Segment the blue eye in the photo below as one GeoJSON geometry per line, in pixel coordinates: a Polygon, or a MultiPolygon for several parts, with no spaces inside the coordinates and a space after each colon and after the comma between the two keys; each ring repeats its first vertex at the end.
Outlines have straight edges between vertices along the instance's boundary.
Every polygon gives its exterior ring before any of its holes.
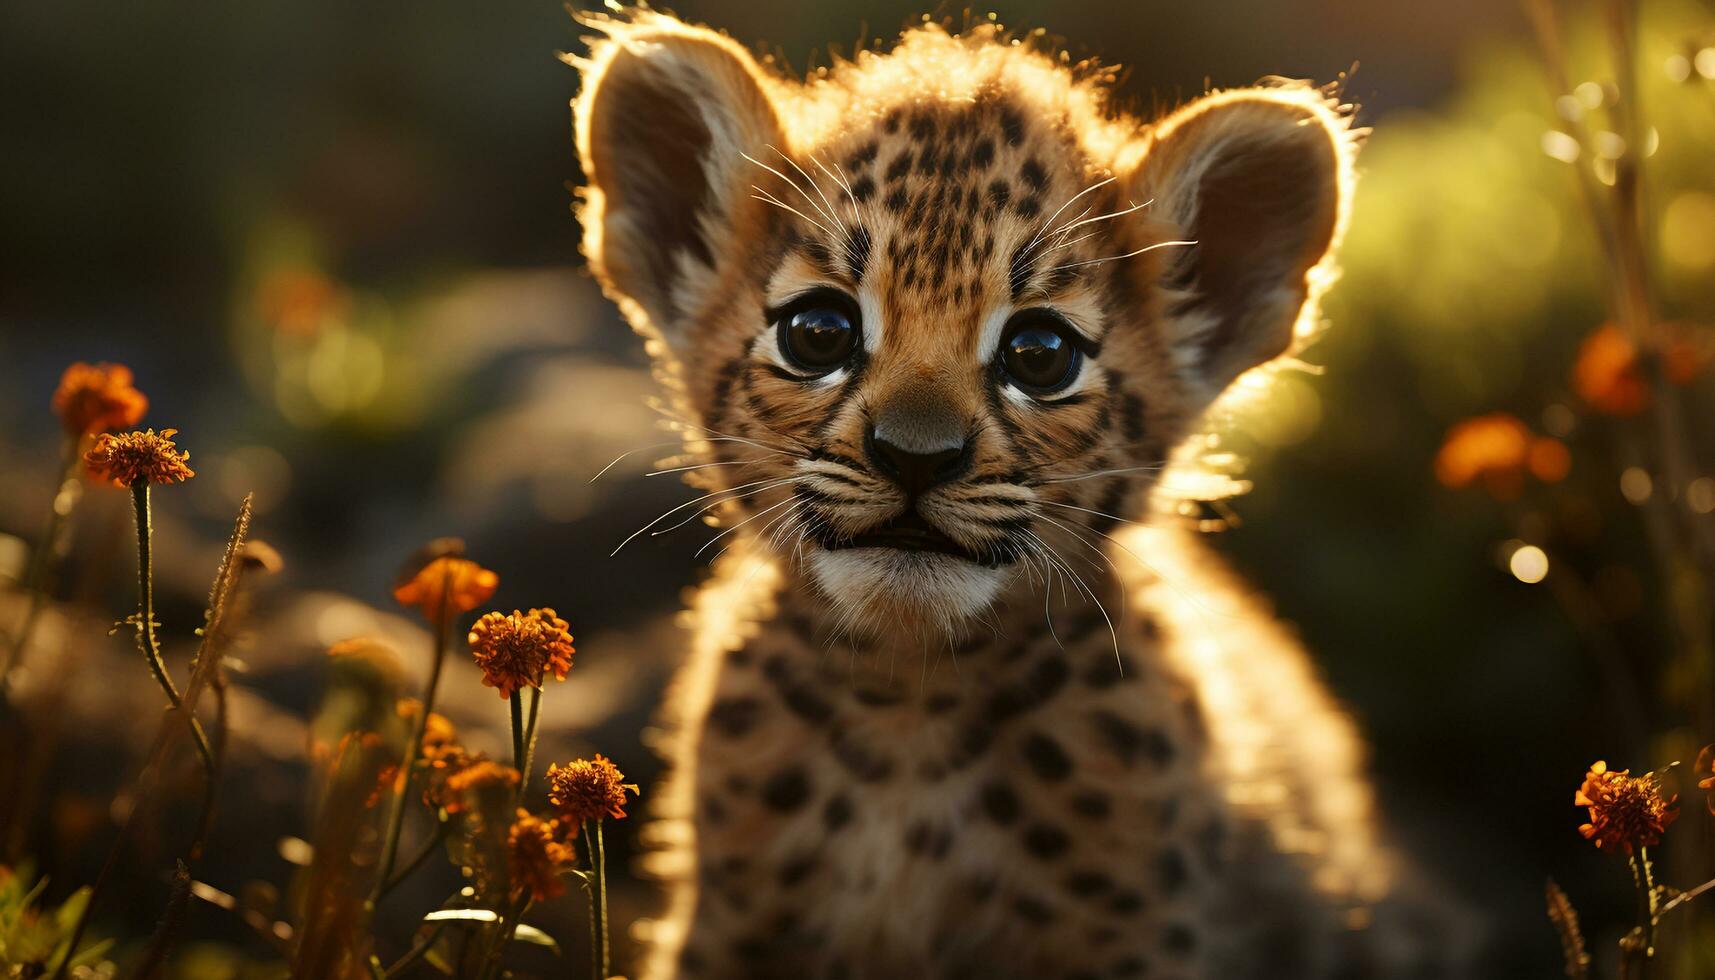
{"type": "Polygon", "coordinates": [[[791,304],[776,317],[779,346],[787,361],[801,370],[822,373],[832,371],[846,362],[857,347],[859,336],[859,321],[855,307],[848,299],[830,290],[821,290],[791,304]]]}
{"type": "Polygon", "coordinates": [[[1005,335],[1000,350],[1001,367],[1009,378],[1020,388],[1032,394],[1050,394],[1065,388],[1076,376],[1080,355],[1073,338],[1068,335],[1069,327],[1052,317],[1025,313],[1016,318],[1005,335]]]}

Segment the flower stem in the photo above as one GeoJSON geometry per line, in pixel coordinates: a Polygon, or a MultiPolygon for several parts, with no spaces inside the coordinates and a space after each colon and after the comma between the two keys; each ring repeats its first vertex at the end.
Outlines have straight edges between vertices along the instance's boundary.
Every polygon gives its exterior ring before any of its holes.
{"type": "Polygon", "coordinates": [[[523,918],[533,903],[533,899],[526,893],[516,906],[507,904],[505,911],[495,924],[495,941],[485,959],[480,976],[485,980],[490,980],[504,975],[504,960],[505,952],[523,918]]]}
{"type": "MultiPolygon", "coordinates": [[[[135,624],[138,643],[155,678],[174,710],[185,710],[180,693],[171,679],[160,653],[153,616],[152,560],[151,554],[152,530],[150,488],[147,482],[140,481],[132,486],[132,490],[138,545],[139,598],[135,624]]],[[[217,766],[212,750],[201,725],[193,716],[189,719],[194,740],[210,779],[214,778],[217,766]]]]}
{"type": "Polygon", "coordinates": [[[606,980],[609,974],[609,949],[603,820],[599,818],[592,821],[585,821],[583,827],[589,853],[592,875],[590,890],[592,965],[595,980],[606,980]]]}
{"type": "Polygon", "coordinates": [[[436,926],[422,943],[415,946],[382,972],[384,977],[390,977],[395,976],[414,964],[429,952],[439,940],[447,927],[443,924],[436,926]]]}
{"type": "MultiPolygon", "coordinates": [[[[405,814],[405,805],[409,792],[412,771],[420,753],[430,714],[433,709],[444,662],[451,622],[446,607],[451,575],[449,571],[440,593],[439,607],[437,611],[434,649],[429,677],[420,709],[402,760],[400,785],[395,790],[392,802],[386,839],[378,872],[368,904],[372,908],[397,881],[393,877],[405,814]]],[[[412,862],[406,873],[421,864],[421,857],[412,862]]]]}
{"type": "Polygon", "coordinates": [[[389,878],[380,879],[378,891],[374,900],[378,902],[419,868],[442,846],[449,832],[450,823],[442,820],[439,824],[437,831],[409,861],[389,878]]]}
{"type": "Polygon", "coordinates": [[[542,695],[540,687],[532,687],[527,722],[525,728],[523,762],[519,790],[519,799],[523,799],[530,781],[537,735],[540,702],[542,695]]]}
{"type": "Polygon", "coordinates": [[[523,787],[522,778],[525,762],[524,727],[521,690],[514,690],[510,696],[511,727],[513,744],[513,766],[521,773],[520,790],[521,797],[523,787]]]}
{"type": "Polygon", "coordinates": [[[1653,876],[1650,869],[1647,848],[1640,847],[1637,854],[1628,857],[1638,897],[1638,923],[1621,942],[1621,976],[1629,978],[1641,978],[1654,951],[1655,907],[1653,876]]]}
{"type": "Polygon", "coordinates": [[[1715,888],[1715,879],[1711,879],[1693,888],[1676,895],[1658,910],[1658,919],[1676,908],[1693,900],[1715,888]]]}
{"type": "Polygon", "coordinates": [[[21,664],[36,623],[46,602],[49,589],[48,579],[53,565],[59,556],[62,529],[76,501],[79,488],[77,482],[78,448],[81,436],[69,435],[65,445],[61,478],[50,506],[50,511],[42,537],[32,555],[23,584],[29,598],[26,613],[11,641],[4,666],[0,668],[0,696],[6,692],[12,672],[21,664]]]}
{"type": "Polygon", "coordinates": [[[1641,883],[1644,894],[1644,922],[1647,940],[1652,953],[1655,943],[1656,929],[1660,914],[1658,891],[1655,884],[1653,866],[1647,847],[1639,847],[1638,864],[1641,871],[1641,883]]]}

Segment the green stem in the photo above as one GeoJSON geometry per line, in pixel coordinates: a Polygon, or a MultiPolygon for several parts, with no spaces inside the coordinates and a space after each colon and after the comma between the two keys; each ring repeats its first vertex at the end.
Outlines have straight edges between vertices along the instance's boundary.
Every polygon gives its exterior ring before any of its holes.
{"type": "Polygon", "coordinates": [[[607,904],[605,870],[605,849],[603,835],[603,821],[598,818],[592,821],[585,821],[583,827],[591,862],[592,878],[590,885],[590,895],[592,965],[595,980],[606,980],[609,974],[609,948],[607,904]]]}
{"type": "Polygon", "coordinates": [[[407,863],[390,878],[384,879],[375,898],[377,902],[405,880],[419,868],[441,847],[447,836],[450,826],[449,822],[442,821],[439,825],[437,831],[407,863]]]}
{"type": "Polygon", "coordinates": [[[509,904],[499,920],[495,924],[494,942],[485,957],[480,976],[484,980],[491,980],[504,974],[503,963],[506,949],[512,940],[518,926],[533,903],[533,899],[526,893],[515,907],[509,904]]]}
{"type": "MultiPolygon", "coordinates": [[[[524,728],[521,691],[515,689],[510,696],[511,727],[513,744],[513,765],[522,775],[523,771],[525,751],[524,740],[524,728]]],[[[522,793],[522,779],[520,785],[520,797],[522,793]]]]}
{"type": "Polygon", "coordinates": [[[49,573],[60,550],[62,529],[75,501],[78,455],[81,435],[69,435],[65,444],[61,478],[50,504],[50,512],[42,537],[32,555],[23,584],[29,595],[29,603],[24,617],[11,641],[4,666],[0,671],[0,696],[6,692],[13,671],[21,664],[31,635],[47,599],[49,573]],[[61,501],[69,492],[73,494],[62,511],[61,501]]]}
{"type": "Polygon", "coordinates": [[[525,730],[523,763],[519,791],[519,800],[523,800],[530,781],[537,735],[540,702],[542,694],[540,687],[532,687],[528,719],[525,730]]]}
{"type": "Polygon", "coordinates": [[[1647,940],[1651,951],[1654,949],[1656,928],[1659,918],[1659,898],[1654,879],[1653,867],[1647,847],[1639,847],[1638,864],[1642,874],[1642,886],[1644,894],[1644,922],[1647,940]]]}
{"type": "MultiPolygon", "coordinates": [[[[178,863],[179,874],[186,876],[186,889],[191,868],[200,859],[212,825],[219,786],[218,769],[224,762],[227,745],[227,721],[228,699],[224,678],[217,676],[212,685],[216,693],[216,710],[213,747],[218,771],[207,780],[200,813],[193,838],[186,851],[186,857],[178,863]]],[[[151,942],[146,958],[135,975],[142,980],[154,978],[165,965],[170,948],[177,935],[179,924],[188,910],[188,903],[182,900],[171,903],[151,942]]],[[[214,668],[218,674],[219,665],[214,668]]]]}
{"type": "Polygon", "coordinates": [[[1715,888],[1715,879],[1711,879],[1691,889],[1680,893],[1675,896],[1659,909],[1657,918],[1664,916],[1680,906],[1694,900],[1704,894],[1715,888]]]}
{"type": "Polygon", "coordinates": [[[1624,977],[1641,978],[1653,954],[1654,936],[1653,907],[1653,885],[1648,867],[1647,849],[1640,848],[1638,853],[1628,857],[1637,895],[1638,924],[1621,943],[1621,972],[1624,977]]]}
{"type": "MultiPolygon", "coordinates": [[[[443,581],[435,625],[435,643],[430,673],[421,707],[403,757],[400,783],[393,796],[386,839],[378,874],[368,903],[371,908],[398,882],[393,877],[402,831],[413,768],[419,756],[430,714],[433,709],[444,662],[451,622],[446,606],[451,577],[450,570],[443,581]]],[[[422,861],[420,857],[398,876],[401,880],[422,861]]]]}
{"type": "MultiPolygon", "coordinates": [[[[174,710],[185,711],[182,698],[166,669],[155,633],[153,613],[152,560],[151,544],[152,534],[150,486],[145,480],[132,485],[133,500],[138,544],[139,594],[136,627],[137,639],[152,673],[174,710]]],[[[212,750],[200,723],[193,716],[190,720],[194,741],[210,779],[214,778],[217,766],[212,750]]]]}
{"type": "Polygon", "coordinates": [[[398,974],[415,963],[428,953],[438,941],[447,926],[443,924],[435,926],[423,943],[415,946],[382,972],[384,977],[391,977],[398,974]]]}

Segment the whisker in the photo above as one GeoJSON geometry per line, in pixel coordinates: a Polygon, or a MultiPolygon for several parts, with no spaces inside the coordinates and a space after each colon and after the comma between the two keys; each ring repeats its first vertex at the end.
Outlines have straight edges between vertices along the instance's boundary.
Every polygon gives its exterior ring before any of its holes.
{"type": "MultiPolygon", "coordinates": [[[[816,210],[823,211],[820,207],[798,183],[781,171],[752,157],[747,153],[740,153],[743,158],[768,171],[792,187],[816,210]]],[[[790,163],[791,159],[770,143],[767,148],[774,151],[790,163]]],[[[836,225],[840,224],[837,218],[823,212],[824,215],[830,217],[836,225]]]]}
{"type": "Polygon", "coordinates": [[[842,223],[834,211],[832,203],[821,188],[819,183],[794,160],[776,147],[769,145],[772,150],[795,169],[816,191],[826,208],[820,209],[836,226],[842,226],[842,223]]]}
{"type": "Polygon", "coordinates": [[[1194,240],[1175,240],[1161,242],[1140,248],[1124,254],[1060,265],[1054,267],[1049,271],[1061,271],[1126,259],[1162,248],[1177,246],[1193,246],[1199,243],[1194,240]]]}
{"type": "MultiPolygon", "coordinates": [[[[1030,241],[1022,252],[1024,257],[1033,261],[1042,246],[1057,239],[1059,235],[1058,229],[1040,234],[1030,241]]],[[[1094,205],[1088,205],[1070,220],[1074,221],[1088,215],[1094,205]]]]}
{"type": "MultiPolygon", "coordinates": [[[[742,465],[753,465],[761,462],[767,457],[759,458],[735,460],[723,460],[704,462],[673,467],[646,472],[644,477],[652,477],[695,470],[712,467],[742,465]]],[[[788,455],[784,453],[776,453],[776,455],[788,455]]]]}
{"type": "MultiPolygon", "coordinates": [[[[1095,605],[1102,615],[1109,629],[1116,663],[1123,676],[1124,662],[1120,654],[1117,633],[1114,623],[1105,606],[1081,577],[1074,575],[1074,582],[1095,605]]],[[[1037,515],[1043,519],[1067,532],[1103,557],[1113,569],[1112,563],[1101,550],[1083,539],[1058,522],[1043,515],[1037,515]]],[[[1114,570],[1117,581],[1118,572],[1116,567],[1114,570]]],[[[1122,599],[1125,594],[1122,589],[1122,599]]]]}
{"type": "Polygon", "coordinates": [[[1044,598],[1044,607],[1045,619],[1051,636],[1060,650],[1064,653],[1065,648],[1053,623],[1051,609],[1053,586],[1064,566],[1057,558],[1049,545],[1032,531],[1024,532],[1030,540],[1032,549],[1043,562],[1044,598]]]}
{"type": "MultiPolygon", "coordinates": [[[[1096,510],[1065,503],[1040,498],[1033,503],[1041,505],[1059,507],[1109,519],[1125,524],[1133,524],[1143,526],[1141,522],[1096,510]]],[[[1094,527],[1089,529],[1095,531],[1094,527]]]]}
{"type": "Polygon", "coordinates": [[[800,502],[796,498],[790,496],[753,514],[741,521],[721,531],[700,547],[693,555],[693,559],[700,557],[702,553],[716,542],[753,521],[783,506],[800,502]]]}
{"type": "MultiPolygon", "coordinates": [[[[683,446],[683,439],[665,441],[645,446],[623,452],[599,470],[588,482],[593,483],[625,459],[637,453],[673,446],[683,446]]],[[[744,442],[755,447],[764,449],[770,452],[785,455],[795,455],[790,453],[738,438],[725,436],[715,439],[705,439],[705,441],[727,441],[744,442]]]]}
{"type": "Polygon", "coordinates": [[[1098,216],[1075,221],[1064,226],[1055,233],[1062,237],[1067,233],[1079,227],[1125,216],[1148,207],[1153,203],[1153,198],[1141,204],[1135,204],[1129,207],[1098,216]]]}
{"type": "MultiPolygon", "coordinates": [[[[1159,581],[1175,591],[1182,599],[1210,613],[1215,613],[1198,596],[1187,590],[1164,574],[1155,566],[1143,558],[1113,534],[1080,524],[1084,530],[1104,538],[1123,551],[1159,581]]],[[[1041,500],[1037,503],[1080,511],[1142,527],[1149,526],[1144,522],[1120,518],[1115,515],[1054,501],[1041,500]]],[[[1053,522],[1044,515],[1037,515],[1053,522]]]]}
{"type": "Polygon", "coordinates": [[[760,194],[752,195],[753,199],[761,200],[774,205],[796,215],[820,229],[831,238],[836,237],[834,233],[821,223],[788,204],[780,201],[756,185],[752,185],[760,194]]]}
{"type": "Polygon", "coordinates": [[[1050,248],[1049,251],[1056,251],[1073,247],[1083,242],[1102,234],[1100,230],[1089,232],[1075,239],[1068,241],[1061,241],[1050,248]]]}
{"type": "Polygon", "coordinates": [[[852,210],[853,219],[861,230],[868,231],[864,226],[859,207],[851,186],[844,175],[843,166],[837,175],[831,170],[813,153],[810,158],[814,164],[838,184],[845,193],[852,210]]]}
{"type": "Polygon", "coordinates": [[[795,481],[797,477],[781,477],[768,485],[745,491],[719,501],[712,501],[706,506],[683,519],[678,523],[666,528],[651,532],[652,537],[661,536],[685,526],[719,505],[760,494],[795,481]]]}
{"type": "Polygon", "coordinates": [[[1158,471],[1165,468],[1166,464],[1150,464],[1142,466],[1098,470],[1072,476],[1035,480],[1031,481],[1031,485],[1046,485],[1079,482],[1103,477],[1130,473],[1158,471]]]}
{"type": "Polygon", "coordinates": [[[782,453],[799,458],[807,458],[809,447],[803,441],[771,429],[776,434],[789,441],[797,443],[805,452],[794,452],[789,449],[764,443],[712,429],[708,426],[676,418],[670,418],[669,427],[690,428],[719,437],[718,439],[705,439],[705,441],[715,441],[728,440],[744,443],[759,448],[782,453]]]}
{"type": "Polygon", "coordinates": [[[1040,229],[1027,246],[1027,250],[1034,247],[1043,234],[1064,211],[1082,197],[1114,181],[1116,177],[1110,176],[1079,192],[1059,207],[1043,224],[1040,229]]]}
{"type": "MultiPolygon", "coordinates": [[[[611,552],[609,557],[616,555],[623,547],[661,521],[675,513],[724,494],[735,493],[753,487],[762,487],[766,490],[766,485],[777,485],[791,482],[795,477],[762,480],[732,488],[714,491],[678,505],[657,517],[635,531],[623,541],[611,552]]],[[[682,526],[697,515],[693,514],[691,518],[674,527],[682,526]]],[[[726,501],[720,499],[709,506],[713,506],[726,501]]]]}

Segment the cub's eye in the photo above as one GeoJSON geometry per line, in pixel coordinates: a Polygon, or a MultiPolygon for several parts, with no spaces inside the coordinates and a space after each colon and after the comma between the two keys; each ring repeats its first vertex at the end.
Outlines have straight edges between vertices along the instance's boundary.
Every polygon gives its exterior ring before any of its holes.
{"type": "Polygon", "coordinates": [[[802,370],[815,373],[827,373],[844,364],[856,349],[860,333],[860,320],[856,305],[843,295],[831,290],[818,290],[793,302],[774,315],[780,349],[789,363],[802,370]]]}
{"type": "Polygon", "coordinates": [[[1065,388],[1075,379],[1081,359],[1079,339],[1071,327],[1052,315],[1038,311],[1027,311],[1014,318],[1008,328],[1000,348],[1000,364],[1008,378],[1018,387],[1031,394],[1042,395],[1052,394],[1065,388]]]}

